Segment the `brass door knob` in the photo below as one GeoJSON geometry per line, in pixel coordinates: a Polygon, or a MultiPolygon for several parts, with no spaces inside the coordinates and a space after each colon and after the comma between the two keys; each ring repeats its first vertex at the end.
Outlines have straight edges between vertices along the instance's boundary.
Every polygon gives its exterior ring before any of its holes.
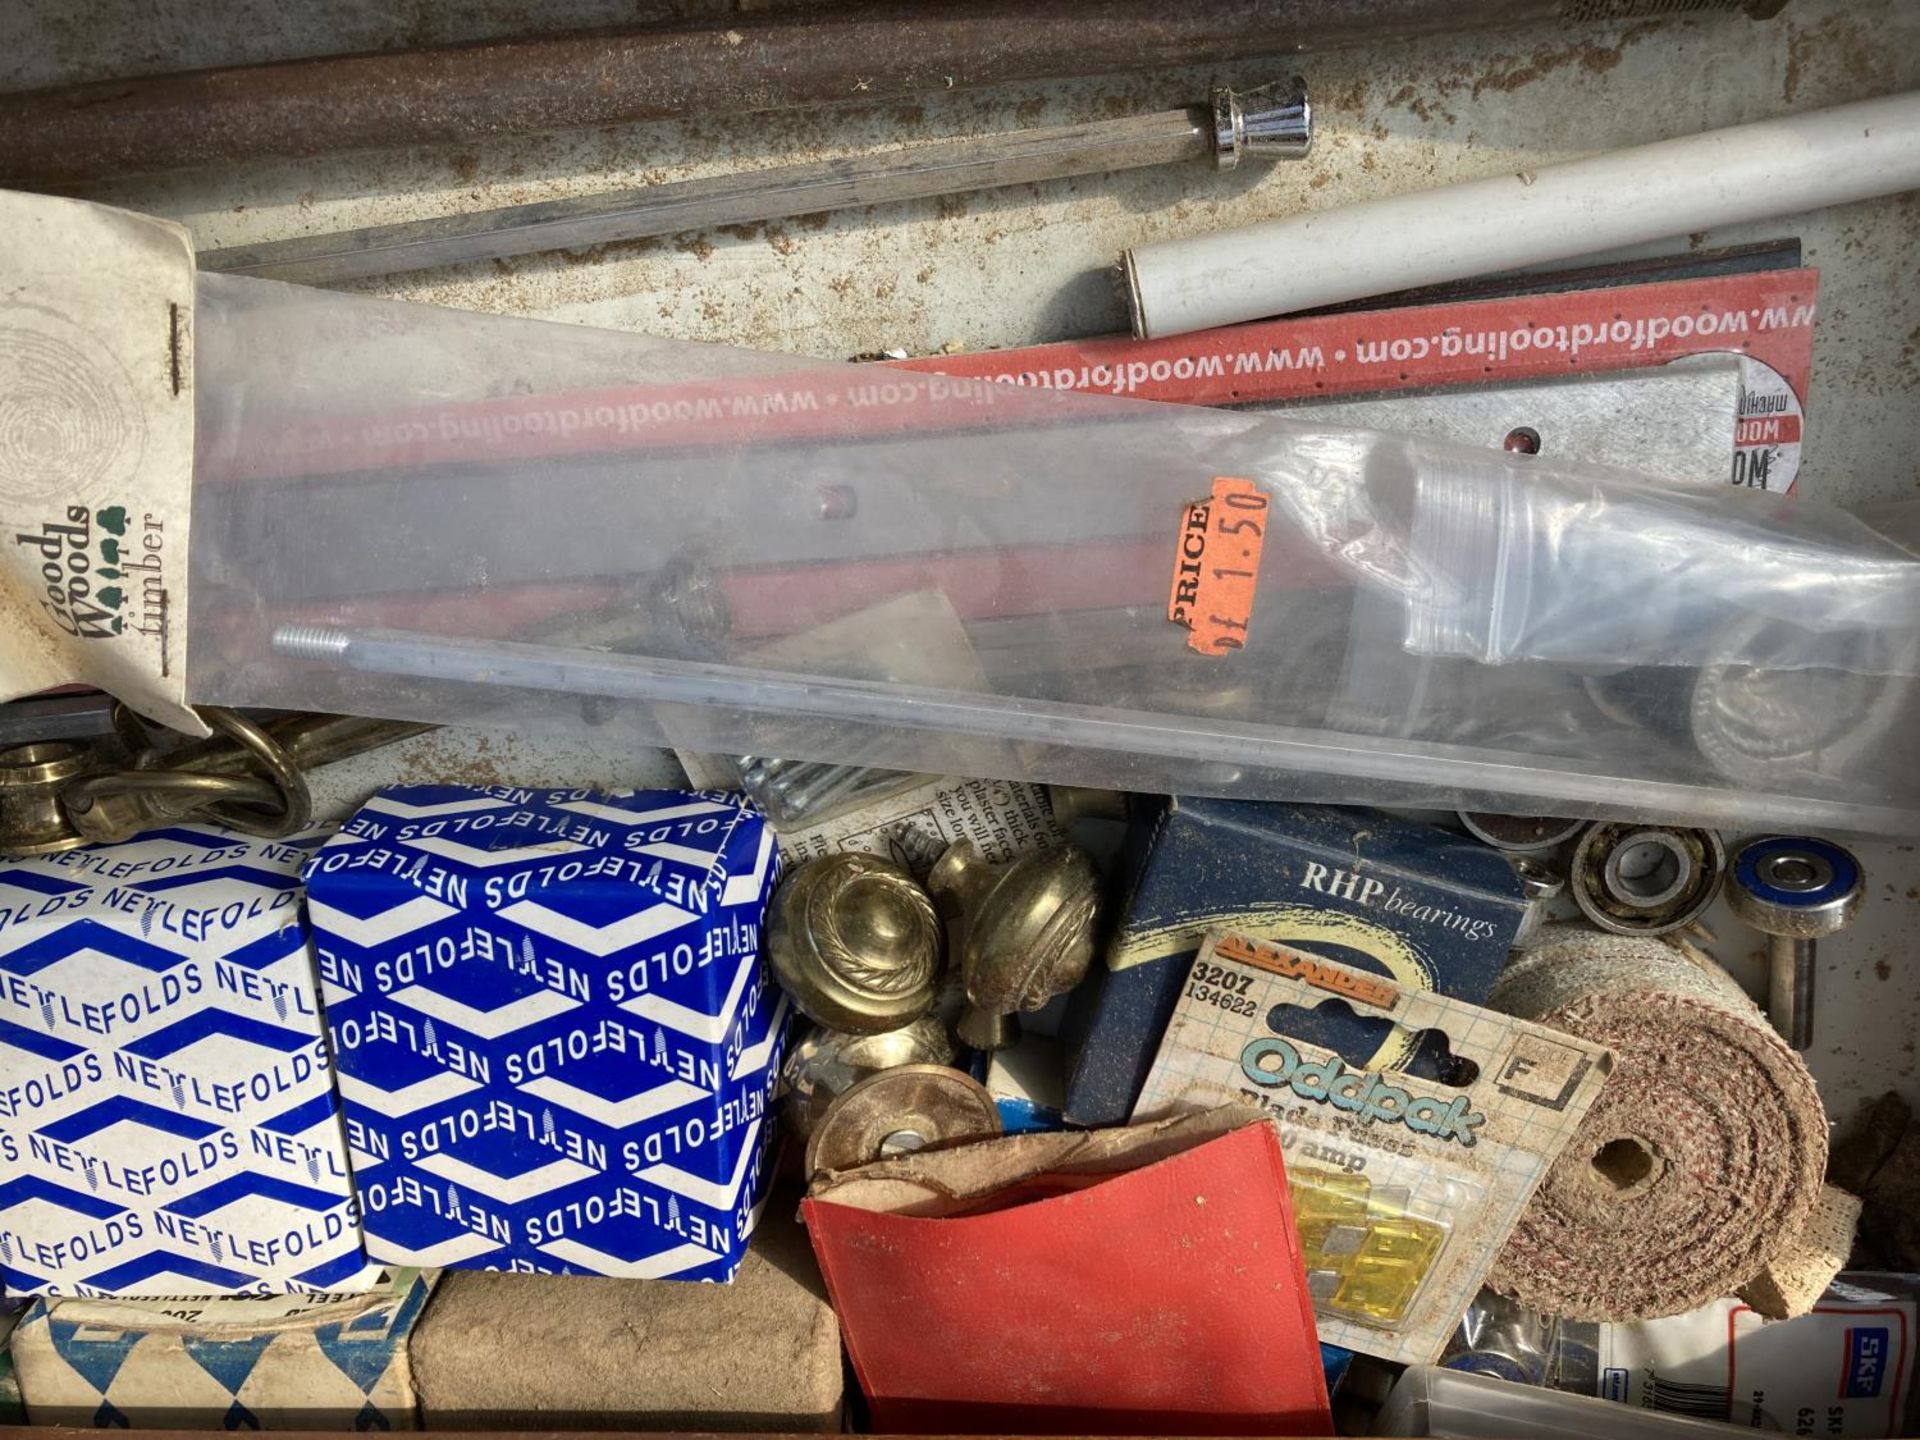
{"type": "Polygon", "coordinates": [[[996,1137],[1003,1129],[997,1106],[985,1087],[961,1071],[933,1065],[908,1065],[878,1072],[840,1095],[825,1112],[808,1143],[804,1165],[810,1180],[824,1171],[840,1171],[929,1148],[996,1137]]]}
{"type": "Polygon", "coordinates": [[[832,1030],[869,1035],[905,1026],[931,1009],[939,983],[944,935],[930,898],[903,867],[881,857],[857,852],[819,857],[800,866],[781,886],[773,902],[767,948],[775,976],[803,1015],[832,1030]]]}
{"type": "Polygon", "coordinates": [[[929,889],[956,902],[966,923],[962,970],[968,1005],[956,1029],[962,1042],[980,1050],[1002,1049],[1016,1038],[1015,1013],[1036,1010],[1083,980],[1094,955],[1100,880],[1089,858],[1076,847],[1063,846],[997,866],[984,860],[970,841],[961,840],[946,850],[929,875],[929,889]]]}
{"type": "Polygon", "coordinates": [[[821,1115],[835,1098],[872,1074],[906,1065],[952,1066],[959,1058],[959,1050],[945,1022],[932,1013],[900,1028],[871,1034],[855,1034],[815,1027],[792,1048],[782,1071],[787,1093],[783,1113],[790,1131],[804,1141],[811,1135],[821,1115]]]}

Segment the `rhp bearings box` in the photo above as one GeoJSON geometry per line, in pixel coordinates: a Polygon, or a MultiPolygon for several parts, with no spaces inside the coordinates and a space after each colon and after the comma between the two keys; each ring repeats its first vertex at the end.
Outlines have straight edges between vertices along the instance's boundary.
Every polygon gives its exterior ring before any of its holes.
{"type": "Polygon", "coordinates": [[[178,826],[127,842],[0,864],[0,1267],[10,1294],[104,1296],[255,1293],[365,1289],[377,1273],[364,1256],[306,932],[300,913],[299,871],[324,831],[267,843],[210,827],[178,826]]]}
{"type": "MultiPolygon", "coordinates": [[[[1288,945],[1389,977],[1403,986],[1477,1003],[1485,999],[1527,911],[1520,885],[1506,859],[1482,844],[1435,828],[1366,809],[1175,797],[1134,837],[1131,887],[1122,904],[1104,969],[1076,994],[1067,1032],[1070,1048],[1065,1120],[1088,1127],[1126,1122],[1207,929],[1218,927],[1288,945]]],[[[1319,1022],[1312,1040],[1382,1067],[1428,1069],[1411,1036],[1380,1021],[1319,1022]]]]}
{"type": "Polygon", "coordinates": [[[408,1341],[428,1297],[430,1277],[403,1270],[367,1293],[184,1300],[61,1300],[36,1302],[15,1331],[14,1352],[28,1416],[34,1425],[110,1428],[357,1431],[417,1429],[417,1405],[409,1362],[408,1341]]]}
{"type": "Polygon", "coordinates": [[[731,795],[402,785],[381,792],[315,855],[307,870],[308,903],[370,1255],[392,1264],[728,1281],[740,1261],[769,1172],[770,1100],[785,1036],[786,1004],[761,965],[761,921],[780,869],[772,830],[731,795]]]}

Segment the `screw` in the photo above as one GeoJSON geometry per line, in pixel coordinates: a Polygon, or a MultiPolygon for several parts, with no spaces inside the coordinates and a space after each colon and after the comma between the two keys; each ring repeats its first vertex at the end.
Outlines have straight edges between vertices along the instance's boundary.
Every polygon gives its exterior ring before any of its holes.
{"type": "Polygon", "coordinates": [[[1841,846],[1815,838],[1773,836],[1749,842],[1735,858],[1728,903],[1736,918],[1769,936],[1769,1016],[1776,1029],[1798,1051],[1810,1046],[1813,1020],[1816,940],[1845,928],[1855,917],[1864,894],[1863,871],[1857,858],[1841,846]]]}

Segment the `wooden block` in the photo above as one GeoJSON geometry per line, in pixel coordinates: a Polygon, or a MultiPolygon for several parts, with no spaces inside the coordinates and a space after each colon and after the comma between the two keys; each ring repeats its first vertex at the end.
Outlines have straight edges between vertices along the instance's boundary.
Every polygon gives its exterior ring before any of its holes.
{"type": "Polygon", "coordinates": [[[447,1272],[413,1338],[412,1353],[423,1429],[554,1429],[832,1432],[840,1428],[843,1376],[839,1330],[804,1231],[794,1221],[795,1199],[778,1192],[770,1201],[732,1285],[467,1271],[447,1272]]]}
{"type": "Polygon", "coordinates": [[[1787,1319],[1809,1314],[1848,1259],[1863,1205],[1858,1198],[1832,1185],[1823,1186],[1810,1218],[1790,1243],[1784,1246],[1752,1281],[1741,1287],[1739,1294],[1754,1310],[1771,1319],[1787,1319]]]}

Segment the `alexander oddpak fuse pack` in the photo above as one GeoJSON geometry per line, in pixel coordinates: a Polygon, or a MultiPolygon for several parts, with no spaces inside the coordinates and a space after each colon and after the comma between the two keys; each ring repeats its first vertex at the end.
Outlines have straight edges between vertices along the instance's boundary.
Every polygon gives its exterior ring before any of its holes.
{"type": "Polygon", "coordinates": [[[1320,1337],[1323,1342],[1414,1365],[1437,1358],[1522,1209],[1596,1098],[1611,1063],[1604,1047],[1270,942],[1210,932],[1194,962],[1136,1109],[1134,1121],[1230,1102],[1254,1103],[1271,1112],[1280,1136],[1320,1337]],[[1356,1064],[1291,1032],[1324,1004],[1380,1028],[1445,1034],[1455,1083],[1356,1064]]]}

